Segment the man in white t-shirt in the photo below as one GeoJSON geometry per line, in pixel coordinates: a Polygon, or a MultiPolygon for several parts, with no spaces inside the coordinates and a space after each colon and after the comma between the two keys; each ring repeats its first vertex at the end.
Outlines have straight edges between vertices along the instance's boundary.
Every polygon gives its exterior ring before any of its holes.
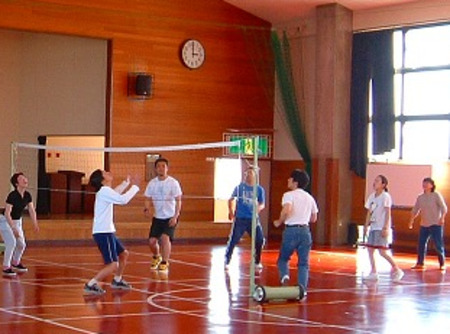
{"type": "Polygon", "coordinates": [[[294,251],[296,251],[298,256],[298,284],[304,287],[306,295],[309,272],[309,255],[312,244],[312,239],[310,231],[309,224],[316,222],[318,210],[315,199],[308,193],[304,190],[309,183],[309,176],[304,170],[295,169],[288,179],[288,187],[290,191],[284,193],[282,200],[282,209],[279,219],[274,221],[274,226],[278,227],[284,224],[285,228],[283,232],[282,242],[277,263],[281,284],[284,285],[289,281],[289,267],[288,263],[294,251]]]}
{"type": "Polygon", "coordinates": [[[153,256],[151,264],[151,269],[163,272],[168,272],[171,249],[171,245],[181,209],[181,201],[182,191],[179,182],[174,178],[168,175],[169,163],[167,159],[163,158],[158,158],[155,162],[155,168],[157,176],[151,180],[148,184],[144,194],[146,198],[144,211],[146,215],[152,217],[152,222],[149,235],[149,244],[153,256]]]}

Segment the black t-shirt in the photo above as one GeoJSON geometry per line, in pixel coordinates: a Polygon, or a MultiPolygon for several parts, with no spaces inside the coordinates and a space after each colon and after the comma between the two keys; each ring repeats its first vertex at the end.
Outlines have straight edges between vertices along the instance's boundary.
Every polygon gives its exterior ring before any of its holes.
{"type": "Polygon", "coordinates": [[[20,193],[16,190],[10,192],[6,200],[6,203],[12,205],[11,216],[12,220],[16,220],[20,219],[25,208],[32,200],[31,194],[27,191],[24,192],[24,196],[22,197],[20,193]]]}

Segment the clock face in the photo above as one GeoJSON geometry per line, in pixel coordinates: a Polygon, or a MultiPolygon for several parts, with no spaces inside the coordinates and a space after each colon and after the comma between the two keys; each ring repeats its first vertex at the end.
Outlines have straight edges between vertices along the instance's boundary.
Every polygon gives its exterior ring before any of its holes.
{"type": "Polygon", "coordinates": [[[191,69],[196,69],[200,67],[204,63],[206,54],[205,55],[205,50],[202,44],[197,40],[191,39],[184,42],[182,46],[181,53],[181,58],[184,65],[191,69]]]}

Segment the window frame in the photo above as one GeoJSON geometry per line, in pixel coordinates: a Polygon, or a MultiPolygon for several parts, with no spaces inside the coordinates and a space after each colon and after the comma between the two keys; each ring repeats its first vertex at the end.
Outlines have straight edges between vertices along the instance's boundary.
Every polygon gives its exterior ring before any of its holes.
{"type": "MultiPolygon", "coordinates": [[[[372,116],[369,110],[369,120],[368,129],[369,135],[368,146],[369,160],[374,161],[385,161],[397,155],[396,159],[400,160],[404,160],[404,128],[406,123],[420,121],[449,121],[449,143],[450,141],[450,105],[448,114],[425,114],[405,115],[405,75],[412,73],[425,73],[435,71],[450,71],[450,58],[449,64],[433,66],[424,66],[412,68],[405,66],[406,60],[406,34],[412,30],[422,29],[446,25],[450,28],[450,22],[423,26],[404,27],[394,30],[394,34],[401,31],[401,64],[399,68],[394,67],[393,77],[394,75],[394,98],[397,99],[396,89],[400,89],[399,104],[394,103],[395,113],[396,133],[396,148],[391,151],[381,155],[374,155],[371,150],[372,126],[372,116]],[[395,76],[398,75],[401,75],[399,88],[395,76]]],[[[450,144],[447,154],[447,160],[450,160],[450,144]]],[[[414,157],[408,160],[416,160],[414,157]]],[[[397,41],[393,38],[394,43],[397,41]]],[[[395,51],[396,46],[393,47],[395,51]]]]}

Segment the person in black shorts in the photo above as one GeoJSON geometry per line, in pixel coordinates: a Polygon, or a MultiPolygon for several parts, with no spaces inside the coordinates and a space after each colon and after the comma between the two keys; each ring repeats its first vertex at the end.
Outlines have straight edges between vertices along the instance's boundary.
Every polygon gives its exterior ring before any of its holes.
{"type": "Polygon", "coordinates": [[[149,182],[145,191],[145,206],[144,210],[145,214],[152,217],[152,223],[149,235],[149,244],[153,256],[151,264],[151,269],[156,270],[167,274],[169,266],[169,259],[171,251],[171,243],[173,239],[175,228],[177,224],[181,209],[181,201],[182,191],[179,182],[174,178],[168,175],[169,161],[164,158],[158,158],[155,162],[155,168],[157,176],[149,182]],[[161,247],[158,243],[161,242],[161,247]]]}

